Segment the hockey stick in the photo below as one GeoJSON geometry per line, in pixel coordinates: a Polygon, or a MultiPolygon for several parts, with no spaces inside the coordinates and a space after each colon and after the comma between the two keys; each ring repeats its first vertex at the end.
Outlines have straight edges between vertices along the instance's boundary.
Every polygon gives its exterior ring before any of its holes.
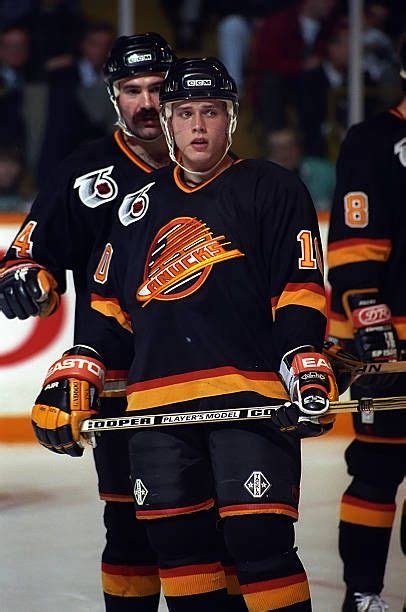
{"type": "Polygon", "coordinates": [[[331,341],[325,341],[323,348],[323,354],[327,356],[336,374],[341,372],[352,374],[352,383],[361,376],[367,375],[386,374],[391,374],[406,373],[406,355],[401,354],[399,361],[375,362],[363,362],[354,355],[349,353],[331,341]]]}
{"type": "MultiPolygon", "coordinates": [[[[262,419],[271,417],[273,411],[279,409],[282,405],[267,406],[246,408],[239,408],[213,411],[137,415],[133,412],[129,412],[126,416],[109,418],[94,418],[83,421],[80,431],[84,434],[88,433],[130,429],[137,429],[154,426],[165,426],[189,424],[228,422],[262,419]]],[[[359,412],[371,412],[385,410],[397,410],[406,408],[406,396],[401,396],[380,398],[365,398],[340,402],[331,402],[328,412],[336,414],[359,412]]]]}
{"type": "Polygon", "coordinates": [[[364,375],[385,374],[406,373],[406,361],[392,361],[394,362],[371,363],[365,363],[355,368],[354,372],[357,378],[364,375]]]}

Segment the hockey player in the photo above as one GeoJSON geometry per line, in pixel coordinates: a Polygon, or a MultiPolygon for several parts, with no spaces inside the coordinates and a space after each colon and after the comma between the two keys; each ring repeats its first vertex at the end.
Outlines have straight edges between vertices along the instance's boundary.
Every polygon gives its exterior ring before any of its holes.
{"type": "MultiPolygon", "coordinates": [[[[318,436],[331,427],[328,405],[337,395],[330,364],[320,353],[325,331],[325,300],[317,219],[312,202],[302,183],[293,174],[268,162],[236,159],[228,153],[237,119],[238,99],[234,82],[217,59],[178,60],[169,71],[161,95],[161,117],[174,165],[151,174],[138,189],[140,206],[136,208],[124,197],[114,228],[98,260],[94,275],[92,305],[108,322],[134,327],[134,359],[129,372],[127,395],[129,411],[231,409],[235,406],[288,403],[269,421],[141,430],[131,436],[129,447],[137,516],[145,522],[151,543],[158,554],[160,577],[170,611],[226,611],[225,575],[220,564],[214,504],[218,504],[224,538],[234,559],[248,609],[257,612],[273,609],[303,611],[311,609],[307,576],[294,547],[294,523],[298,517],[300,474],[300,437],[318,436]]],[[[99,352],[81,354],[74,363],[63,358],[52,366],[32,414],[38,436],[77,443],[79,422],[88,415],[89,402],[82,400],[83,414],[62,407],[54,389],[87,384],[96,394],[110,336],[80,338],[99,352]]]]}
{"type": "MultiPolygon", "coordinates": [[[[329,334],[365,362],[404,359],[406,344],[406,289],[399,276],[406,265],[406,247],[405,242],[406,212],[403,195],[406,190],[406,96],[398,106],[351,128],[342,145],[337,165],[337,182],[330,224],[328,253],[329,277],[332,288],[332,309],[329,334]]],[[[389,609],[380,595],[383,588],[385,568],[395,510],[396,492],[405,475],[406,457],[406,411],[392,413],[354,416],[355,439],[348,447],[345,456],[352,481],[342,497],[339,536],[339,548],[344,567],[344,579],[347,589],[342,611],[347,612],[361,610],[377,612],[389,609]]],[[[365,377],[351,388],[352,398],[405,395],[406,376],[382,378],[379,387],[377,377],[365,377]]],[[[406,94],[406,41],[402,44],[402,85],[406,94]]]]}
{"type": "MultiPolygon", "coordinates": [[[[73,270],[76,293],[75,341],[86,331],[103,322],[103,317],[90,309],[87,291],[86,266],[93,244],[109,231],[115,209],[115,202],[120,201],[140,176],[147,178],[152,170],[168,163],[167,147],[159,122],[159,87],[175,54],[159,34],[147,33],[117,38],[105,67],[105,76],[109,94],[118,116],[118,130],[112,135],[82,146],[69,157],[49,185],[37,198],[28,216],[8,252],[0,273],[0,308],[7,317],[23,319],[33,315],[47,316],[56,308],[65,286],[65,269],[73,270]]],[[[105,502],[106,545],[102,557],[102,577],[106,609],[113,612],[128,610],[157,611],[160,585],[154,554],[147,542],[144,528],[134,517],[129,471],[126,435],[100,437],[94,452],[99,481],[100,496],[105,502]]],[[[129,334],[117,325],[118,330],[113,330],[112,339],[120,332],[120,350],[115,350],[112,342],[105,356],[106,377],[105,394],[101,399],[100,412],[106,416],[119,415],[125,408],[125,397],[118,397],[125,383],[132,347],[128,339],[129,334]]],[[[52,451],[78,456],[84,452],[80,444],[57,445],[47,444],[52,451]]]]}

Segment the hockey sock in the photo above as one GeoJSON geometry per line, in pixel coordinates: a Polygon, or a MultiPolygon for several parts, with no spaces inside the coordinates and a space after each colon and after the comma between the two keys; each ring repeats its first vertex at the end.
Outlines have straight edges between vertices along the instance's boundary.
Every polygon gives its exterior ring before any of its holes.
{"type": "Polygon", "coordinates": [[[171,612],[206,612],[228,612],[227,596],[225,575],[220,561],[219,542],[219,534],[216,528],[216,518],[214,513],[209,510],[181,516],[145,521],[150,541],[158,555],[159,563],[159,572],[163,591],[167,602],[168,608],[171,612]]]}
{"type": "Polygon", "coordinates": [[[248,610],[252,612],[263,612],[271,610],[283,610],[287,612],[311,612],[310,593],[306,573],[293,547],[294,537],[294,531],[292,521],[287,517],[271,515],[247,515],[243,516],[228,517],[224,522],[224,533],[227,546],[236,563],[237,573],[248,610]]]}
{"type": "Polygon", "coordinates": [[[226,581],[226,585],[228,596],[228,608],[230,612],[246,612],[248,609],[246,605],[236,573],[236,569],[234,565],[230,565],[228,561],[226,565],[226,563],[223,558],[222,563],[225,574],[226,581]]]}
{"type": "Polygon", "coordinates": [[[104,520],[106,528],[106,544],[102,557],[102,581],[106,608],[106,612],[157,612],[159,604],[160,583],[156,558],[148,542],[144,525],[135,518],[135,512],[133,503],[119,502],[106,502],[104,514],[104,520]]]}
{"type": "Polygon", "coordinates": [[[395,503],[396,487],[384,488],[365,483],[354,479],[342,497],[339,528],[339,551],[344,564],[344,580],[349,591],[380,593],[383,587],[383,582],[392,526],[396,508],[395,503]]]}

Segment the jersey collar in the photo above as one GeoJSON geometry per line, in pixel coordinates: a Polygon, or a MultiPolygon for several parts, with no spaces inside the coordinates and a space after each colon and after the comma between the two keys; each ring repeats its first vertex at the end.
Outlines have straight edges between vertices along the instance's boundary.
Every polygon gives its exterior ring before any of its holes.
{"type": "Polygon", "coordinates": [[[116,130],[114,133],[114,138],[117,144],[124,154],[136,165],[145,172],[150,173],[157,169],[153,167],[143,160],[130,149],[126,143],[120,130],[116,130]]]}
{"type": "Polygon", "coordinates": [[[232,164],[226,168],[216,173],[209,179],[193,187],[188,186],[184,181],[182,177],[181,167],[175,166],[173,170],[173,175],[175,183],[177,187],[186,193],[192,193],[201,189],[213,181],[224,172],[228,170],[228,169],[242,161],[242,159],[232,156],[232,164]]]}

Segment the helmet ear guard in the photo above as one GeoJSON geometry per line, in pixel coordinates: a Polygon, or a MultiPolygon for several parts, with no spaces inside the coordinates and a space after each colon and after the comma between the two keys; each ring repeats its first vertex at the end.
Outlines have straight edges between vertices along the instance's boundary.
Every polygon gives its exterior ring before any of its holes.
{"type": "Polygon", "coordinates": [[[207,58],[185,59],[178,60],[172,64],[167,74],[160,93],[160,121],[168,146],[170,158],[184,170],[197,175],[204,175],[209,173],[222,162],[232,144],[232,135],[235,131],[237,123],[239,105],[237,88],[235,83],[223,64],[215,58],[209,57],[207,58]],[[225,102],[228,116],[227,145],[223,155],[214,167],[204,172],[192,171],[183,167],[176,158],[174,138],[169,126],[169,120],[171,119],[174,103],[189,100],[205,100],[212,99],[225,102]]]}

